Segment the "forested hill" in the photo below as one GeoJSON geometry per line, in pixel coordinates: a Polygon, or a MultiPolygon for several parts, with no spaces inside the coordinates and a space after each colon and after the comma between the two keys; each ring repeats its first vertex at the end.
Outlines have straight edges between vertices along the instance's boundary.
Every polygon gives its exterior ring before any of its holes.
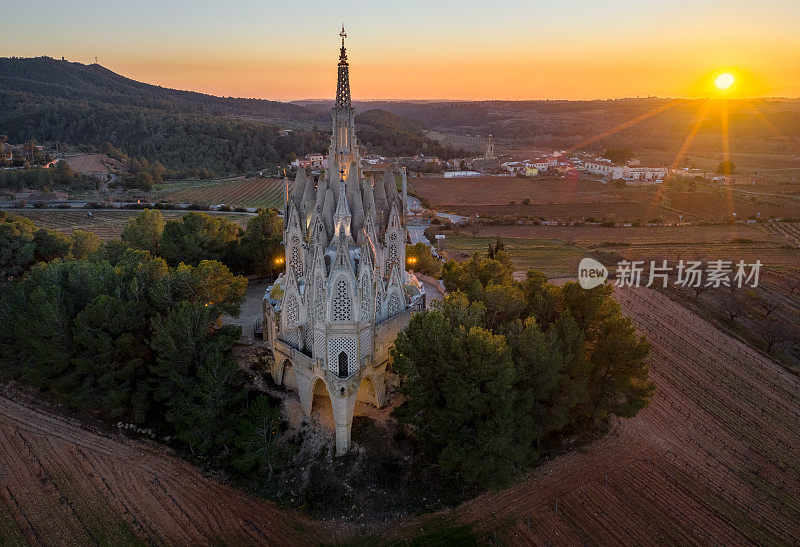
{"type": "Polygon", "coordinates": [[[325,132],[313,128],[314,123],[324,127],[329,117],[299,106],[264,100],[224,98],[198,93],[168,89],[128,79],[98,65],[86,65],[43,58],[0,58],[0,134],[7,135],[11,143],[34,141],[47,144],[61,143],[82,149],[96,149],[108,141],[119,153],[119,158],[126,164],[128,158],[145,159],[151,164],[160,161],[172,177],[249,172],[285,161],[292,155],[323,151],[330,140],[325,132]],[[292,127],[292,132],[283,135],[281,129],[292,127]]]}
{"type": "Polygon", "coordinates": [[[246,99],[214,96],[195,92],[171,89],[136,81],[113,72],[97,64],[85,65],[80,63],[57,60],[49,57],[33,58],[0,58],[0,90],[4,92],[14,91],[57,99],[92,101],[171,110],[196,110],[216,114],[225,114],[260,118],[266,121],[284,120],[299,121],[317,121],[323,119],[320,114],[304,107],[288,103],[258,99],[246,99]]]}
{"type": "Polygon", "coordinates": [[[467,152],[443,146],[439,143],[426,137],[423,125],[417,121],[411,120],[381,109],[372,109],[356,115],[355,120],[357,137],[367,148],[389,156],[412,156],[419,153],[432,156],[438,156],[445,159],[467,156],[467,152]]]}
{"type": "MultiPolygon", "coordinates": [[[[122,163],[137,164],[127,159],[147,160],[149,164],[161,163],[172,177],[218,175],[255,171],[308,153],[326,151],[329,143],[330,112],[288,103],[254,99],[223,98],[194,92],[174,90],[131,80],[96,64],[87,65],[41,57],[37,58],[0,58],[0,134],[6,134],[12,144],[33,141],[46,144],[61,143],[83,149],[110,149],[105,143],[110,143],[122,163]]],[[[358,137],[370,150],[387,155],[412,155],[418,153],[451,157],[456,153],[425,137],[421,124],[381,110],[360,114],[357,123],[358,137]]]]}

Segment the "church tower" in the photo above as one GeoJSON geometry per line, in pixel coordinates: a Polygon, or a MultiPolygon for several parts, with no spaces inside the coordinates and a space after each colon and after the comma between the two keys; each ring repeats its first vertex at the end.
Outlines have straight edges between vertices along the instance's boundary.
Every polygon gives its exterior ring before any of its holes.
{"type": "Polygon", "coordinates": [[[344,170],[345,177],[349,177],[349,169],[352,163],[360,164],[356,139],[354,123],[355,110],[352,106],[349,79],[349,67],[345,45],[345,39],[347,35],[343,26],[340,33],[341,43],[338,68],[336,98],[332,114],[333,128],[329,153],[329,171],[330,175],[329,182],[337,182],[340,171],[344,170]]]}
{"type": "Polygon", "coordinates": [[[349,68],[344,41],[347,35],[342,27],[336,96],[332,114],[332,134],[326,175],[316,180],[299,167],[293,186],[285,181],[285,214],[284,237],[286,271],[267,290],[263,299],[263,319],[265,342],[270,345],[275,358],[272,375],[275,382],[297,390],[304,413],[311,416],[315,395],[328,395],[332,406],[335,428],[336,454],[344,454],[350,448],[350,431],[356,400],[364,400],[382,407],[385,397],[386,372],[390,348],[398,332],[406,326],[415,312],[424,309],[425,299],[422,287],[414,275],[405,270],[407,181],[404,171],[399,177],[391,168],[378,179],[362,178],[354,127],[354,109],[350,100],[349,68]]]}

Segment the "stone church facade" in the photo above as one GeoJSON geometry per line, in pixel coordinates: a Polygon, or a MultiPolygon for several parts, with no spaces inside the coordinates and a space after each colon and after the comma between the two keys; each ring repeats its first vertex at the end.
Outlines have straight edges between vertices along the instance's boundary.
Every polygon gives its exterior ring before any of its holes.
{"type": "Polygon", "coordinates": [[[267,290],[263,300],[265,341],[271,346],[275,358],[272,373],[275,383],[296,388],[305,414],[311,415],[314,395],[329,395],[333,412],[337,454],[344,454],[350,447],[350,432],[356,400],[367,400],[379,407],[384,404],[386,389],[386,370],[391,344],[416,311],[424,309],[425,297],[418,280],[405,270],[406,225],[406,176],[402,173],[402,193],[398,192],[395,174],[389,169],[377,180],[362,177],[359,152],[354,129],[354,110],[350,98],[349,71],[343,31],[338,70],[337,93],[332,115],[333,129],[326,173],[315,178],[300,168],[292,186],[286,180],[284,239],[286,270],[267,290]]]}

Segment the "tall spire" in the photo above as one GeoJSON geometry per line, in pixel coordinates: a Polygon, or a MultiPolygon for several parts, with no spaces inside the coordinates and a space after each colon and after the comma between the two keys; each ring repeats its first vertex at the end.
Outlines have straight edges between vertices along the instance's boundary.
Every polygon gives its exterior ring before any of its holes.
{"type": "Polygon", "coordinates": [[[335,104],[332,110],[332,127],[331,144],[329,150],[329,167],[332,163],[337,169],[328,169],[328,182],[338,202],[339,184],[337,171],[343,168],[348,176],[350,167],[354,162],[356,166],[356,175],[360,175],[360,158],[356,140],[354,123],[355,111],[351,101],[349,78],[349,68],[345,44],[346,33],[343,25],[340,34],[342,42],[338,67],[338,78],[335,104]]]}
{"type": "Polygon", "coordinates": [[[345,39],[347,36],[343,24],[340,34],[342,42],[339,59],[338,70],[337,90],[335,107],[351,107],[351,103],[349,79],[349,68],[345,45],[345,39]]]}

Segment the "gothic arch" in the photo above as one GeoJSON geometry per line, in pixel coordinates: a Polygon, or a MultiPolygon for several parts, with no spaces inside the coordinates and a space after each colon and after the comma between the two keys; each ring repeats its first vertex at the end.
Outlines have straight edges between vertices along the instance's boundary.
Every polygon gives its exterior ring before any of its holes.
{"type": "Polygon", "coordinates": [[[297,376],[295,370],[290,361],[286,359],[283,365],[281,383],[285,388],[297,391],[298,385],[297,376]]]}
{"type": "Polygon", "coordinates": [[[289,358],[277,359],[273,370],[273,381],[278,385],[285,385],[284,383],[287,370],[291,365],[289,358]]]}
{"type": "Polygon", "coordinates": [[[320,378],[316,378],[311,385],[310,392],[311,402],[309,415],[313,416],[316,408],[317,414],[317,419],[324,425],[332,427],[334,423],[333,406],[333,402],[325,382],[320,378]]]}

